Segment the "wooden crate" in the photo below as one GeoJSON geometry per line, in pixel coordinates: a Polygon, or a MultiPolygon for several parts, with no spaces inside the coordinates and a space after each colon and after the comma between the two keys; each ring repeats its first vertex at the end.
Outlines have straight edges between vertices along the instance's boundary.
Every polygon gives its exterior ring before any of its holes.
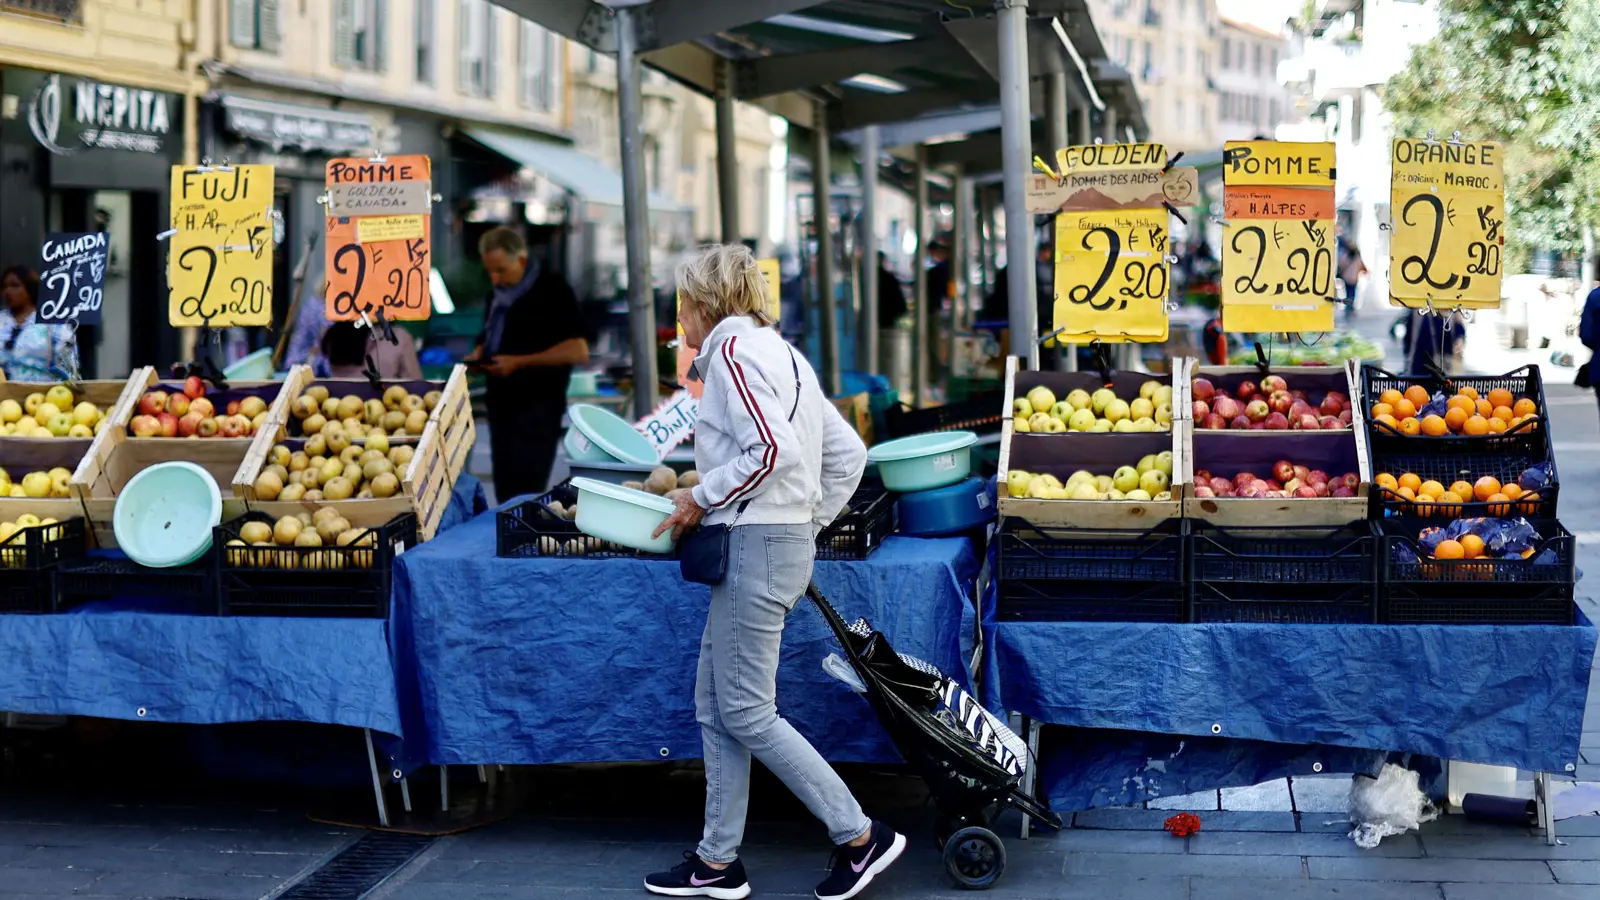
{"type": "MultiPolygon", "coordinates": [[[[1038,526],[1064,526],[1076,528],[1145,529],[1182,514],[1182,501],[1176,484],[1185,443],[1182,420],[1176,417],[1178,392],[1174,387],[1174,419],[1170,432],[1087,434],[1082,433],[1016,434],[1009,414],[1002,425],[999,465],[999,515],[1021,519],[1038,526]],[[1047,500],[1008,497],[1006,486],[1007,475],[1013,467],[1031,472],[1052,474],[1064,481],[1074,470],[1085,469],[1104,475],[1123,465],[1134,465],[1142,456],[1165,450],[1173,452],[1173,499],[1165,501],[1047,500]]],[[[1007,357],[1004,408],[1012,411],[1014,399],[1040,383],[1062,395],[1073,388],[1092,388],[1105,386],[1095,373],[1035,372],[1022,369],[1018,357],[1007,357]]],[[[1125,373],[1136,385],[1151,378],[1145,374],[1125,373]]],[[[1170,375],[1154,379],[1167,383],[1170,375]]]]}
{"type": "MultiPolygon", "coordinates": [[[[421,436],[417,440],[415,453],[401,481],[401,492],[392,498],[315,502],[308,505],[361,506],[363,522],[385,522],[401,511],[416,512],[421,540],[431,540],[447,507],[457,478],[466,467],[476,435],[464,366],[457,366],[445,383],[442,396],[421,436]]],[[[302,510],[307,504],[301,502],[263,501],[256,496],[254,485],[274,444],[290,440],[286,422],[278,422],[273,428],[260,431],[253,439],[247,457],[232,479],[233,493],[250,507],[276,516],[302,510]]]]}
{"type": "MultiPolygon", "coordinates": [[[[1358,438],[1362,425],[1361,412],[1352,395],[1353,428],[1315,432],[1200,429],[1192,418],[1191,380],[1201,375],[1227,383],[1247,377],[1254,381],[1261,374],[1256,367],[1201,367],[1193,357],[1184,360],[1182,383],[1183,405],[1188,416],[1182,478],[1185,517],[1199,519],[1221,526],[1252,526],[1310,527],[1343,525],[1368,516],[1371,473],[1367,457],[1358,438]],[[1331,476],[1354,470],[1361,479],[1355,498],[1226,498],[1193,496],[1195,470],[1216,469],[1212,474],[1229,476],[1248,470],[1270,478],[1270,467],[1278,458],[1324,470],[1331,476]]],[[[1288,367],[1282,372],[1292,385],[1295,376],[1312,376],[1327,384],[1340,384],[1350,389],[1350,367],[1337,367],[1288,367]]]]}
{"type": "MultiPolygon", "coordinates": [[[[27,473],[59,468],[75,471],[93,446],[95,438],[45,438],[0,436],[0,465],[18,486],[27,473]]],[[[18,515],[29,513],[61,520],[83,516],[82,503],[71,493],[66,497],[26,498],[0,497],[0,521],[14,521],[18,515]]],[[[73,384],[75,401],[88,400],[101,409],[106,422],[112,421],[118,409],[138,387],[134,377],[123,380],[96,380],[73,384]]],[[[11,399],[23,404],[29,394],[46,392],[57,383],[6,382],[0,373],[0,400],[11,399]]]]}

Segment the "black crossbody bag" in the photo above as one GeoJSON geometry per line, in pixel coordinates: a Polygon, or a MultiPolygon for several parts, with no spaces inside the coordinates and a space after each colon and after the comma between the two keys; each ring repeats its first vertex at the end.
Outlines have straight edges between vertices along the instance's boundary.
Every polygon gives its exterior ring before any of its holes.
{"type": "MultiPolygon", "coordinates": [[[[731,524],[701,525],[678,542],[678,551],[681,576],[689,582],[713,586],[723,583],[727,573],[731,524]]],[[[787,420],[792,423],[798,408],[801,385],[797,362],[792,346],[789,350],[795,378],[796,398],[787,420]]],[[[734,524],[752,501],[748,499],[739,504],[734,519],[734,524]]]]}

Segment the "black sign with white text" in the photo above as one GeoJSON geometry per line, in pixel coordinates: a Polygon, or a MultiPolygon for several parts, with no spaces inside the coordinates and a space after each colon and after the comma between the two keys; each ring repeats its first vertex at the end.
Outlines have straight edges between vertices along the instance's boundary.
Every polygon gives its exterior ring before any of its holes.
{"type": "Polygon", "coordinates": [[[109,258],[109,234],[101,233],[53,233],[48,235],[41,252],[42,261],[37,308],[37,320],[42,323],[62,323],[75,321],[86,326],[100,324],[104,284],[109,258]]]}

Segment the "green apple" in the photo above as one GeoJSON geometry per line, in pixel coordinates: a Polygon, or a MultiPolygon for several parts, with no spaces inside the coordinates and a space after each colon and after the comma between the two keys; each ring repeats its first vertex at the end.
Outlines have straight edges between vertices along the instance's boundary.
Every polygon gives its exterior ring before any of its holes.
{"type": "Polygon", "coordinates": [[[1024,497],[1027,493],[1027,489],[1032,477],[1030,473],[1019,469],[1008,472],[1006,479],[1008,495],[1013,498],[1024,497]]]}
{"type": "Polygon", "coordinates": [[[1156,468],[1156,454],[1147,454],[1140,459],[1136,464],[1134,468],[1139,475],[1156,468]]]}
{"type": "Polygon", "coordinates": [[[1050,417],[1046,429],[1047,433],[1055,434],[1056,433],[1063,433],[1068,430],[1066,425],[1060,418],[1050,417]]]}
{"type": "Polygon", "coordinates": [[[1153,380],[1149,380],[1141,384],[1139,391],[1139,397],[1142,399],[1150,399],[1161,386],[1160,382],[1153,380]]]}
{"type": "Polygon", "coordinates": [[[1034,411],[1038,412],[1048,410],[1056,403],[1056,397],[1050,389],[1041,385],[1034,388],[1027,393],[1026,398],[1034,411]]]}
{"type": "Polygon", "coordinates": [[[1164,427],[1170,427],[1172,418],[1171,414],[1170,407],[1166,405],[1161,405],[1155,410],[1154,419],[1157,424],[1164,427]]]}
{"type": "Polygon", "coordinates": [[[1069,488],[1086,481],[1092,483],[1094,480],[1094,475],[1084,470],[1074,471],[1065,484],[1069,488]]]}
{"type": "Polygon", "coordinates": [[[1113,425],[1109,420],[1103,419],[1096,419],[1093,426],[1089,429],[1090,433],[1109,433],[1113,431],[1113,425]]]}
{"type": "Polygon", "coordinates": [[[1042,473],[1039,477],[1043,478],[1048,485],[1052,487],[1062,487],[1062,482],[1057,477],[1049,473],[1042,473]]]}
{"type": "Polygon", "coordinates": [[[1129,412],[1129,416],[1135,419],[1150,418],[1154,417],[1155,405],[1149,400],[1141,397],[1128,404],[1129,412]]]}
{"type": "Polygon", "coordinates": [[[1032,431],[1038,433],[1046,433],[1052,420],[1047,412],[1035,412],[1029,419],[1029,426],[1032,431]]]}
{"type": "Polygon", "coordinates": [[[1047,499],[1056,500],[1069,499],[1070,495],[1066,488],[1059,486],[1054,486],[1049,489],[1049,495],[1047,499]]]}
{"type": "Polygon", "coordinates": [[[1035,411],[1026,397],[1020,397],[1013,400],[1013,413],[1015,417],[1026,418],[1032,415],[1035,411]]]}
{"type": "Polygon", "coordinates": [[[1096,423],[1096,417],[1094,413],[1087,409],[1078,409],[1072,413],[1068,425],[1071,430],[1080,432],[1089,430],[1096,423]]]}
{"type": "Polygon", "coordinates": [[[1013,429],[1015,433],[1027,433],[1031,432],[1031,427],[1027,418],[1019,416],[1013,419],[1013,429]]]}
{"type": "Polygon", "coordinates": [[[1162,451],[1156,455],[1155,462],[1157,468],[1168,476],[1169,480],[1173,470],[1173,455],[1171,451],[1162,451]]]}
{"type": "Polygon", "coordinates": [[[1027,488],[1027,497],[1031,499],[1048,499],[1051,488],[1048,482],[1039,476],[1034,476],[1030,481],[1027,488]]]}
{"type": "Polygon", "coordinates": [[[1070,490],[1070,499],[1079,500],[1097,500],[1101,498],[1101,493],[1092,482],[1082,482],[1070,490]]]}
{"type": "Polygon", "coordinates": [[[1116,470],[1112,477],[1114,486],[1118,491],[1125,492],[1138,488],[1141,471],[1129,466],[1122,466],[1116,470]]]}
{"type": "Polygon", "coordinates": [[[1135,431],[1133,420],[1127,419],[1121,419],[1112,425],[1112,431],[1119,433],[1131,433],[1135,431]]]}
{"type": "Polygon", "coordinates": [[[1113,500],[1121,500],[1125,499],[1125,495],[1123,491],[1113,489],[1107,493],[1106,499],[1113,500]]]}
{"type": "Polygon", "coordinates": [[[1167,490],[1170,483],[1170,477],[1164,472],[1157,469],[1143,473],[1140,478],[1140,488],[1153,495],[1167,490]]]}
{"type": "Polygon", "coordinates": [[[1086,409],[1091,407],[1091,397],[1087,391],[1080,389],[1075,389],[1067,395],[1066,402],[1076,409],[1086,409]]]}
{"type": "Polygon", "coordinates": [[[1100,475],[1095,477],[1095,485],[1098,491],[1105,493],[1112,489],[1114,485],[1112,477],[1107,475],[1100,475]]]}
{"type": "Polygon", "coordinates": [[[1134,420],[1134,431],[1144,433],[1152,432],[1156,430],[1155,422],[1149,417],[1134,420]]]}
{"type": "Polygon", "coordinates": [[[1075,410],[1072,406],[1064,401],[1059,401],[1050,408],[1049,412],[1051,416],[1064,422],[1067,421],[1075,410]]]}
{"type": "Polygon", "coordinates": [[[1151,494],[1143,489],[1137,489],[1127,492],[1125,499],[1130,500],[1147,502],[1151,500],[1151,494]]]}
{"type": "Polygon", "coordinates": [[[1164,491],[1155,495],[1154,500],[1159,501],[1169,501],[1172,499],[1172,495],[1170,491],[1164,491]]]}
{"type": "Polygon", "coordinates": [[[1096,415],[1103,414],[1106,409],[1113,401],[1117,399],[1113,391],[1107,388],[1101,388],[1093,393],[1091,397],[1091,407],[1096,415]]]}
{"type": "Polygon", "coordinates": [[[1160,385],[1150,398],[1157,406],[1166,405],[1170,407],[1172,396],[1172,387],[1169,385],[1160,385]]]}
{"type": "Polygon", "coordinates": [[[1130,418],[1130,406],[1127,402],[1114,398],[1106,404],[1103,413],[1105,417],[1114,423],[1123,419],[1130,418]]]}

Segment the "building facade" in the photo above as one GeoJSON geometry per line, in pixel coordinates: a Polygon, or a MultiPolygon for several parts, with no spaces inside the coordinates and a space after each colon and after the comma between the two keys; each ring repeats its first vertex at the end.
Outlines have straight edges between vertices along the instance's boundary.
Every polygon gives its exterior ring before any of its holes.
{"type": "Polygon", "coordinates": [[[1093,18],[1109,57],[1128,71],[1142,100],[1152,139],[1180,150],[1203,150],[1213,148],[1218,130],[1215,66],[1219,21],[1216,0],[1088,0],[1093,18]]]}
{"type": "Polygon", "coordinates": [[[1284,36],[1247,22],[1221,17],[1219,27],[1215,80],[1217,87],[1218,141],[1276,138],[1278,127],[1288,121],[1292,113],[1288,90],[1278,81],[1278,67],[1287,44],[1284,36]]]}

